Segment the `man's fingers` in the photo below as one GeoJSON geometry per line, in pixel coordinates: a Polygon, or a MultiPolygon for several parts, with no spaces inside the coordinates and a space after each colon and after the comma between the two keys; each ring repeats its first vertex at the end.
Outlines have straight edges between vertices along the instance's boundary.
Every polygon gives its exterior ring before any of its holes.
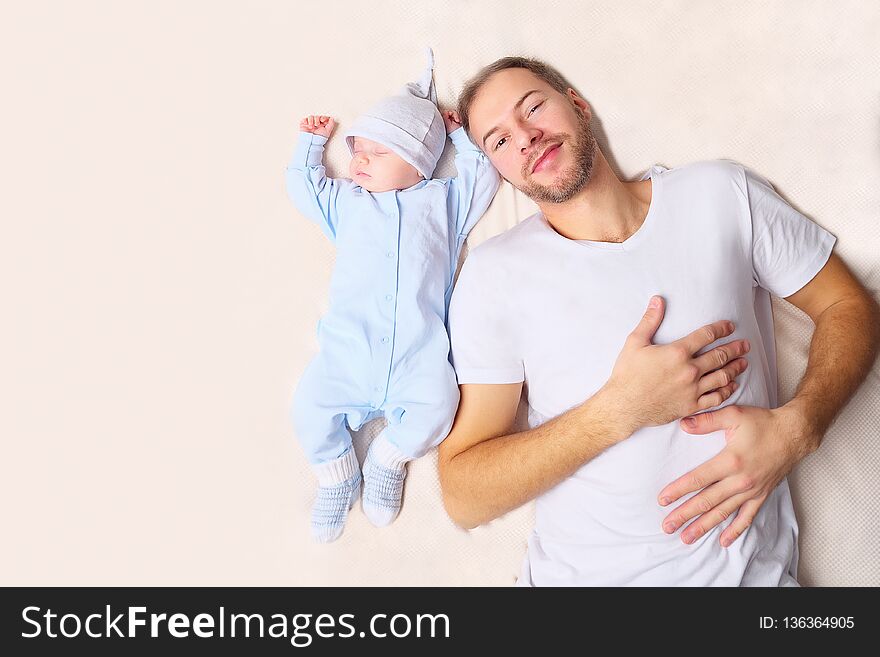
{"type": "Polygon", "coordinates": [[[694,364],[698,367],[700,376],[718,369],[734,360],[744,355],[750,351],[750,344],[748,340],[736,340],[719,346],[709,351],[694,358],[694,364]]]}
{"type": "Polygon", "coordinates": [[[723,522],[736,512],[745,503],[750,499],[746,492],[732,495],[709,511],[699,516],[681,532],[681,540],[687,544],[691,544],[723,522]]]}
{"type": "Polygon", "coordinates": [[[765,495],[762,498],[754,499],[748,501],[741,506],[734,521],[722,532],[720,539],[720,543],[724,548],[728,547],[741,536],[744,531],[750,526],[762,504],[766,497],[765,495]]]}
{"type": "MultiPolygon", "coordinates": [[[[718,518],[710,525],[705,525],[705,531],[728,517],[720,515],[725,512],[729,515],[730,510],[729,501],[742,493],[737,487],[734,479],[728,477],[709,486],[667,515],[662,524],[662,528],[665,533],[671,534],[684,526],[690,520],[699,516],[712,516],[706,521],[718,518]]],[[[734,511],[744,500],[741,500],[733,507],[734,511]]]]}
{"type": "Polygon", "coordinates": [[[704,411],[720,405],[725,401],[732,396],[733,392],[738,388],[738,384],[734,381],[713,391],[700,396],[697,401],[698,411],[704,411]]]}
{"type": "Polygon", "coordinates": [[[709,373],[703,376],[698,383],[698,393],[702,395],[725,386],[733,382],[741,374],[745,371],[748,365],[748,361],[744,358],[737,358],[722,368],[709,373]]]}
{"type": "MultiPolygon", "coordinates": [[[[687,493],[698,491],[717,482],[734,473],[733,469],[728,459],[724,457],[722,452],[693,470],[683,475],[659,492],[658,499],[660,505],[665,506],[674,502],[687,493]]],[[[669,516],[665,521],[669,520],[669,516]]]]}
{"type": "Polygon", "coordinates": [[[653,296],[650,301],[647,309],[639,323],[630,335],[640,343],[646,345],[650,343],[661,323],[665,312],[665,306],[663,298],[659,296],[653,296]]]}
{"type": "Polygon", "coordinates": [[[694,354],[715,341],[730,335],[734,332],[735,328],[733,322],[722,320],[704,326],[677,341],[684,344],[690,354],[694,354]]]}
{"type": "Polygon", "coordinates": [[[681,428],[688,433],[695,434],[705,434],[721,430],[727,430],[735,428],[738,424],[741,411],[737,406],[732,405],[724,408],[683,418],[680,422],[681,428]]]}

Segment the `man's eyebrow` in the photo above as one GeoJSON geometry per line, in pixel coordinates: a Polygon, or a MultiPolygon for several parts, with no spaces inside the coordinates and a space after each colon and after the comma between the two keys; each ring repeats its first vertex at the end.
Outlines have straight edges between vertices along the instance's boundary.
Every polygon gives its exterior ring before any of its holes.
{"type": "MultiPolygon", "coordinates": [[[[533,89],[525,93],[514,106],[514,111],[518,110],[523,103],[531,94],[541,91],[537,89],[533,89]]],[[[482,144],[484,148],[487,140],[491,134],[500,129],[500,126],[495,126],[488,131],[485,135],[482,141],[482,144]]]]}

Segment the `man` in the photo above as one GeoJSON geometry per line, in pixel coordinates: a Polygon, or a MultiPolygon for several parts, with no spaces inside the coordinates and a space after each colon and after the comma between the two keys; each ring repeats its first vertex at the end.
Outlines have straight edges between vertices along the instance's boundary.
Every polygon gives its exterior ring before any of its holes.
{"type": "Polygon", "coordinates": [[[797,526],[785,477],[799,460],[817,449],[830,423],[869,371],[880,340],[880,309],[832,251],[835,238],[786,204],[765,180],[731,162],[706,162],[670,170],[655,167],[640,181],[622,182],[614,174],[590,132],[590,106],[558,72],[540,61],[511,57],[487,66],[465,87],[458,106],[463,125],[504,178],[535,201],[541,211],[472,251],[463,267],[452,298],[449,321],[453,359],[462,395],[453,429],[438,451],[445,508],[456,523],[470,529],[537,497],[536,519],[518,585],[797,585],[797,526]],[[769,293],[782,297],[807,313],[815,323],[807,370],[792,401],[776,409],[775,351],[769,293]],[[530,430],[511,433],[524,382],[528,394],[530,430]]]}

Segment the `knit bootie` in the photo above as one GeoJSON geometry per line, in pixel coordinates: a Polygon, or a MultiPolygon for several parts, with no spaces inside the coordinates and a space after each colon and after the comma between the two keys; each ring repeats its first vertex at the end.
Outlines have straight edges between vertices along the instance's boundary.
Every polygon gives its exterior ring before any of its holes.
{"type": "Polygon", "coordinates": [[[343,456],[333,461],[313,466],[319,480],[319,484],[311,515],[311,529],[314,540],[320,543],[328,543],[337,539],[341,534],[350,509],[361,493],[362,477],[353,449],[349,449],[343,456]]]}
{"type": "Polygon", "coordinates": [[[364,484],[362,507],[365,514],[372,524],[378,527],[388,526],[397,516],[401,505],[407,462],[412,459],[404,455],[381,435],[373,441],[368,451],[363,470],[364,484]]]}

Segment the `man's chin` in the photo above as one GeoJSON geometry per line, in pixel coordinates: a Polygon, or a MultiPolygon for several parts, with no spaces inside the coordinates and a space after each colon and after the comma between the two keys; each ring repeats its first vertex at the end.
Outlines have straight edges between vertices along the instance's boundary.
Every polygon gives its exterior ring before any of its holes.
{"type": "Polygon", "coordinates": [[[573,184],[574,172],[559,172],[549,184],[526,181],[520,186],[514,185],[519,191],[535,202],[563,203],[571,199],[585,187],[587,180],[576,189],[572,189],[573,184]]]}

